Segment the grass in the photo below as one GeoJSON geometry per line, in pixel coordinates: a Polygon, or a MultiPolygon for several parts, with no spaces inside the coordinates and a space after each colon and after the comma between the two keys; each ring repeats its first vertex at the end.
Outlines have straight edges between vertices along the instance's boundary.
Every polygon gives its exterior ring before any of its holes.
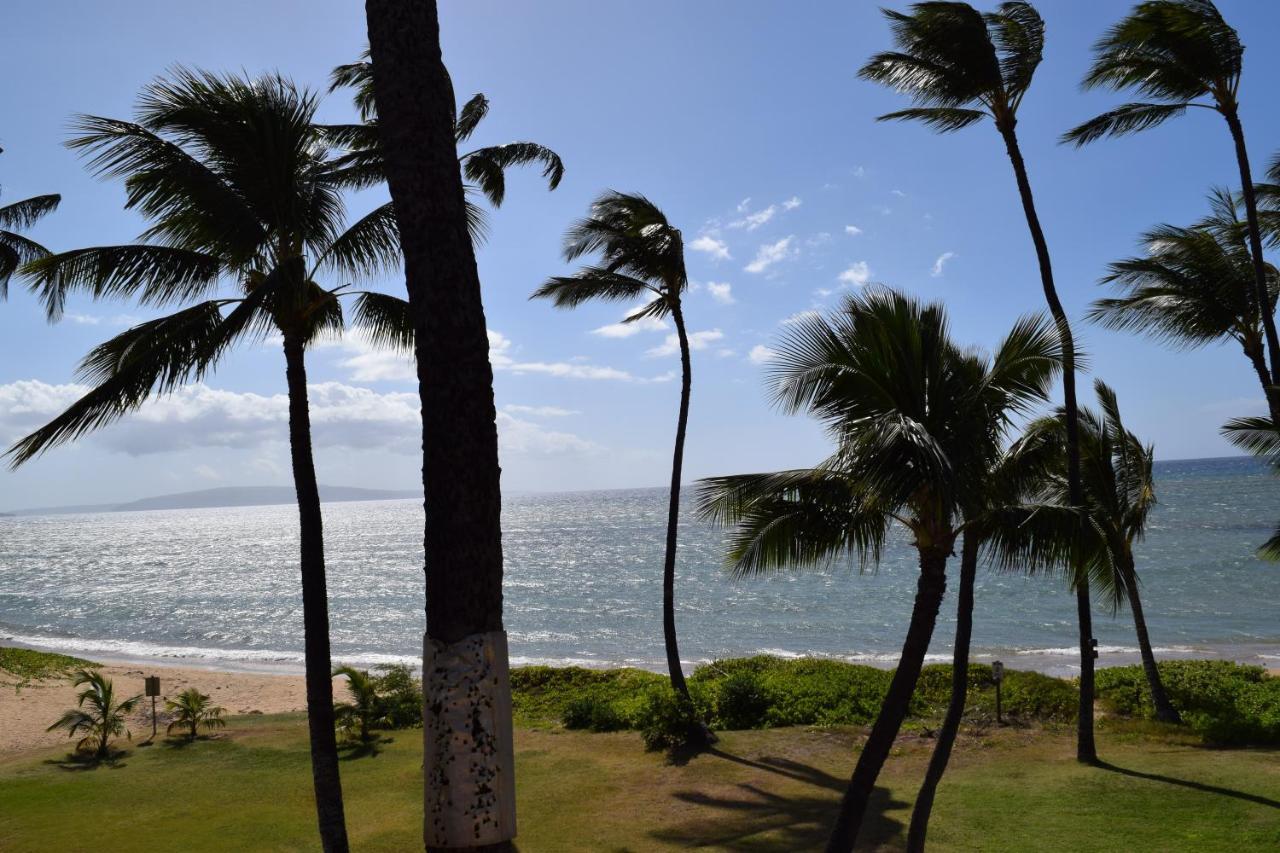
{"type": "Polygon", "coordinates": [[[17,686],[36,680],[67,677],[80,668],[95,668],[102,665],[87,660],[60,654],[13,647],[0,646],[0,684],[13,684],[2,679],[4,675],[17,677],[17,686]]]}
{"type": "MultiPolygon", "coordinates": [[[[1154,724],[1106,721],[1099,748],[1109,765],[1096,769],[1075,764],[1072,731],[1062,726],[993,729],[964,732],[937,801],[930,836],[931,850],[1233,851],[1280,848],[1280,758],[1274,750],[1208,750],[1192,736],[1154,724]]],[[[724,733],[715,751],[681,763],[644,751],[636,733],[598,734],[543,728],[517,730],[519,845],[522,851],[652,851],[699,847],[743,851],[792,851],[819,848],[855,757],[860,730],[787,728],[724,733]]],[[[0,759],[0,848],[7,852],[56,850],[150,850],[158,843],[188,850],[313,850],[316,846],[305,724],[301,715],[232,718],[226,735],[185,745],[130,746],[113,764],[91,768],[64,760],[65,752],[0,759]]],[[[343,783],[352,848],[366,852],[420,849],[421,794],[420,731],[390,732],[373,755],[352,756],[343,762],[343,783]]],[[[867,849],[901,849],[911,803],[933,741],[911,735],[900,739],[873,800],[874,819],[862,842],[867,849]]]]}

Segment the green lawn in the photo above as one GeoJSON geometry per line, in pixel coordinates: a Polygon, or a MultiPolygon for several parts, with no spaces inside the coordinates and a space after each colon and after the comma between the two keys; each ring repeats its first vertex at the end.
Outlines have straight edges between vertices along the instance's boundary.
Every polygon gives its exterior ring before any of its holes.
{"type": "MultiPolygon", "coordinates": [[[[932,850],[1232,851],[1280,849],[1280,757],[1275,750],[1208,750],[1185,737],[1152,729],[1103,730],[1100,743],[1108,768],[1085,768],[1075,764],[1068,730],[1005,729],[963,736],[938,798],[930,840],[932,850]]],[[[857,732],[797,728],[725,733],[716,751],[681,764],[643,751],[636,733],[596,734],[549,729],[522,729],[517,733],[520,845],[522,851],[636,851],[702,848],[750,851],[795,851],[819,847],[854,756],[857,732]]],[[[183,849],[191,851],[316,850],[311,803],[305,723],[300,716],[233,718],[225,736],[188,745],[134,746],[115,765],[89,769],[62,761],[64,752],[0,759],[0,851],[42,851],[183,849]]],[[[355,851],[420,850],[421,790],[419,732],[394,732],[376,755],[352,756],[342,764],[348,823],[355,851]]],[[[866,849],[899,849],[931,740],[905,737],[882,778],[866,849]]]]}

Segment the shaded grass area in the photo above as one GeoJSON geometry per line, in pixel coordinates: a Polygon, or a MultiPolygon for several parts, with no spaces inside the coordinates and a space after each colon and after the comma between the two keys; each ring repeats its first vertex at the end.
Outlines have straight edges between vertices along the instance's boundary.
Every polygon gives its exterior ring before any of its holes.
{"type": "Polygon", "coordinates": [[[28,649],[0,646],[0,684],[13,684],[10,678],[15,678],[19,685],[36,680],[68,677],[80,668],[95,668],[102,665],[87,660],[65,655],[28,649]]]}
{"type": "MultiPolygon", "coordinates": [[[[1275,849],[1280,845],[1280,755],[1270,750],[1207,750],[1191,735],[1149,723],[1112,724],[1101,732],[1100,749],[1107,765],[1092,769],[1075,764],[1072,734],[1067,728],[1009,728],[964,732],[938,797],[930,839],[932,850],[1211,851],[1275,849]]],[[[861,730],[786,728],[724,733],[714,751],[677,763],[643,749],[638,735],[521,728],[516,734],[521,851],[646,851],[697,848],[743,851],[794,851],[820,848],[860,742],[861,730]]],[[[151,850],[158,841],[188,850],[314,850],[316,845],[304,717],[234,717],[225,735],[184,746],[131,747],[111,765],[95,767],[62,763],[63,753],[0,760],[0,848],[6,851],[151,850]]],[[[419,850],[421,811],[420,731],[386,733],[374,754],[349,752],[341,767],[353,848],[364,851],[419,850]]],[[[873,799],[873,820],[860,848],[894,850],[902,847],[910,807],[933,742],[926,737],[901,737],[873,799]]]]}

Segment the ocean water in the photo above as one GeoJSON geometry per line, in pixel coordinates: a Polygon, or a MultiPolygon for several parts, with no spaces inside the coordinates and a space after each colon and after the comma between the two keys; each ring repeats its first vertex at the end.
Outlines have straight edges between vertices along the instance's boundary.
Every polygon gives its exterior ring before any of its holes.
{"type": "MultiPolygon", "coordinates": [[[[295,507],[272,506],[0,518],[0,639],[121,659],[164,658],[177,662],[240,668],[298,668],[302,646],[295,507]]],[[[505,618],[514,663],[663,666],[660,611],[664,489],[509,496],[504,505],[505,618]]],[[[1159,505],[1137,554],[1151,636],[1162,657],[1222,657],[1280,667],[1280,568],[1253,556],[1280,518],[1280,482],[1250,459],[1168,462],[1157,465],[1159,505]]],[[[682,657],[690,666],[719,657],[760,653],[830,656],[890,665],[897,657],[914,593],[915,560],[904,536],[894,541],[875,573],[859,573],[857,565],[736,580],[723,567],[722,532],[685,513],[680,532],[676,605],[682,657]]],[[[327,504],[324,510],[334,659],[366,665],[417,659],[423,627],[422,506],[414,501],[327,504]]],[[[983,571],[978,578],[973,644],[978,659],[1002,658],[1009,666],[1069,674],[1075,667],[1074,598],[1059,579],[983,571]]],[[[1095,619],[1103,665],[1133,662],[1136,652],[1130,615],[1099,605],[1095,619]]],[[[953,599],[948,595],[930,653],[935,660],[949,660],[953,599]]]]}

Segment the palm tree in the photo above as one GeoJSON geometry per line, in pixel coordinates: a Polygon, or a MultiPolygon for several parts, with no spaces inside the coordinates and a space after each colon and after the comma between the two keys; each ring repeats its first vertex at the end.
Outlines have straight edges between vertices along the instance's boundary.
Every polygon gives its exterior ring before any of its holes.
{"type": "Polygon", "coordinates": [[[1060,359],[1056,335],[1034,319],[1019,321],[990,362],[952,343],[943,309],[889,291],[873,290],[849,297],[836,315],[807,317],[790,327],[770,368],[774,400],[787,412],[806,410],[825,423],[838,445],[834,454],[815,468],[712,478],[699,484],[699,513],[712,520],[730,526],[728,561],[737,576],[830,563],[841,556],[856,557],[864,568],[876,562],[892,524],[900,523],[912,537],[920,568],[913,611],[898,665],[878,716],[863,746],[827,850],[852,851],[877,777],[905,717],[927,651],[946,584],[946,563],[965,526],[964,514],[998,450],[1007,419],[1042,398],[1060,359]]]}
{"type": "Polygon", "coordinates": [[[29,198],[0,207],[0,300],[7,299],[9,279],[22,265],[49,255],[49,250],[40,244],[16,232],[30,228],[37,221],[57,208],[62,198],[56,193],[29,198]]]}
{"type": "MultiPolygon", "coordinates": [[[[1210,194],[1212,214],[1190,228],[1162,224],[1141,236],[1144,254],[1114,262],[1101,282],[1118,286],[1120,296],[1096,300],[1087,318],[1110,329],[1140,332],[1175,347],[1190,348],[1229,339],[1238,343],[1261,384],[1273,421],[1280,423],[1280,389],[1271,382],[1266,361],[1259,305],[1253,293],[1253,265],[1247,242],[1247,229],[1238,217],[1236,201],[1228,190],[1219,189],[1210,194]]],[[[1266,264],[1269,299],[1274,300],[1280,288],[1280,275],[1271,264],[1266,264]]]]}
{"type": "Polygon", "coordinates": [[[124,178],[129,206],[153,222],[136,244],[71,250],[32,262],[23,269],[44,300],[51,319],[59,315],[68,292],[84,290],[95,296],[134,296],[146,307],[188,306],[128,330],[89,352],[79,371],[94,387],[62,414],[9,449],[15,465],[121,417],[152,397],[208,375],[234,343],[258,341],[274,331],[283,343],[288,391],[290,448],[299,509],[306,679],[313,776],[320,832],[326,851],[347,850],[334,727],[322,517],[311,443],[305,358],[306,347],[323,335],[340,332],[345,324],[339,297],[354,296],[353,317],[375,342],[409,350],[414,339],[406,302],[386,294],[350,291],[350,283],[326,290],[315,279],[331,274],[348,283],[395,267],[399,257],[395,217],[378,209],[343,230],[344,208],[321,133],[313,123],[317,99],[277,75],[252,80],[180,69],[144,89],[134,122],[82,115],[70,146],[89,155],[89,167],[99,175],[124,178]]]}
{"type": "MultiPolygon", "coordinates": [[[[1099,415],[1086,408],[1081,413],[1081,438],[1084,484],[1089,525],[1086,531],[1085,553],[1094,577],[1112,575],[1102,586],[1111,593],[1113,608],[1126,600],[1132,613],[1142,661],[1157,720],[1180,724],[1181,718],[1169,699],[1157,668],[1141,601],[1132,546],[1143,538],[1150,511],[1156,503],[1153,475],[1153,448],[1124,427],[1115,392],[1101,380],[1095,380],[1095,392],[1103,414],[1099,415]]],[[[1040,443],[1057,448],[1060,460],[1064,429],[1061,414],[1031,423],[1022,442],[1032,444],[1040,443]]],[[[1060,464],[1057,473],[1048,479],[1049,492],[1060,501],[1066,496],[1060,464]]]]}
{"type": "MultiPolygon", "coordinates": [[[[359,124],[325,125],[324,131],[329,139],[347,151],[335,161],[335,173],[345,186],[362,189],[385,182],[385,167],[380,143],[371,62],[367,48],[356,62],[338,66],[331,74],[330,93],[342,87],[354,89],[353,100],[361,120],[359,124]]],[[[557,188],[564,174],[563,161],[553,150],[534,142],[519,141],[479,148],[457,156],[467,181],[466,192],[479,191],[495,208],[500,207],[505,197],[505,173],[508,168],[524,165],[539,165],[551,191],[557,188]]],[[[489,101],[483,94],[477,93],[465,103],[454,122],[455,143],[460,144],[468,140],[488,113],[489,101]]],[[[482,238],[485,230],[484,211],[468,200],[466,206],[469,224],[474,238],[482,238]]]]}
{"type": "MultiPolygon", "coordinates": [[[[1017,113],[1041,59],[1044,40],[1044,23],[1030,2],[1004,2],[993,13],[981,14],[965,2],[929,2],[914,4],[910,15],[885,9],[898,50],[875,55],[858,73],[865,79],[881,83],[910,96],[918,106],[884,115],[879,120],[918,120],[940,132],[956,131],[990,117],[1002,138],[1012,167],[1037,258],[1044,296],[1059,335],[1062,349],[1064,403],[1067,415],[1069,479],[1075,506],[1081,503],[1075,375],[1076,357],[1070,324],[1055,287],[1049,250],[1036,210],[1027,172],[1016,133],[1017,113]]],[[[1075,581],[1081,666],[1077,758],[1083,763],[1097,762],[1093,728],[1094,665],[1092,646],[1092,617],[1087,577],[1082,574],[1075,581]]]]}
{"type": "Polygon", "coordinates": [[[366,9],[381,152],[403,250],[407,291],[416,337],[416,357],[423,422],[423,481],[427,504],[425,531],[426,634],[424,638],[424,834],[427,850],[480,846],[489,851],[512,851],[515,832],[515,790],[508,653],[502,618],[501,492],[493,382],[484,312],[457,149],[454,93],[441,56],[438,16],[435,1],[367,0],[366,9]]]}
{"type": "Polygon", "coordinates": [[[361,743],[367,743],[371,740],[370,727],[382,723],[381,698],[378,693],[376,679],[370,676],[369,672],[348,666],[334,668],[333,675],[347,677],[347,688],[351,698],[350,702],[336,704],[334,709],[339,729],[349,734],[355,733],[361,743]]]}
{"type": "Polygon", "coordinates": [[[46,730],[66,729],[70,738],[83,734],[76,746],[76,751],[93,754],[96,760],[102,760],[108,757],[110,739],[124,734],[132,738],[125,724],[126,718],[143,698],[139,695],[117,702],[112,681],[96,670],[81,669],[74,676],[73,683],[75,687],[87,685],[78,695],[77,708],[69,710],[46,730]]]}
{"type": "Polygon", "coordinates": [[[1226,122],[1234,144],[1246,215],[1246,225],[1252,264],[1252,302],[1265,307],[1259,311],[1269,357],[1269,385],[1280,385],[1280,345],[1274,319],[1274,301],[1269,292],[1257,203],[1237,98],[1242,74],[1243,47],[1235,30],[1225,22],[1212,0],[1148,0],[1135,6],[1127,17],[1112,27],[1096,44],[1094,61],[1082,84],[1087,88],[1105,86],[1116,90],[1135,89],[1150,101],[1129,103],[1091,119],[1064,134],[1063,140],[1081,146],[1104,137],[1125,135],[1154,127],[1192,107],[1217,110],[1226,122]]]}
{"type": "Polygon", "coordinates": [[[225,727],[226,721],[222,718],[226,708],[210,704],[210,696],[193,687],[186,690],[179,694],[176,699],[166,700],[165,707],[167,711],[173,712],[174,716],[167,729],[168,734],[172,734],[175,729],[186,729],[190,741],[196,741],[199,729],[203,729],[207,732],[219,728],[225,727]]]}
{"type": "Polygon", "coordinates": [[[670,484],[663,572],[663,621],[665,648],[671,685],[689,707],[692,703],[682,669],[675,622],[674,589],[681,476],[691,390],[691,356],[681,297],[688,286],[682,234],[656,205],[644,196],[607,191],[592,204],[589,215],[571,227],[565,237],[564,256],[568,262],[599,252],[601,263],[584,267],[574,275],[553,277],[535,291],[532,298],[549,298],[557,308],[572,308],[595,299],[633,302],[644,299],[647,304],[630,314],[623,322],[632,322],[645,318],[671,318],[677,333],[682,367],[681,390],[670,484]]]}

